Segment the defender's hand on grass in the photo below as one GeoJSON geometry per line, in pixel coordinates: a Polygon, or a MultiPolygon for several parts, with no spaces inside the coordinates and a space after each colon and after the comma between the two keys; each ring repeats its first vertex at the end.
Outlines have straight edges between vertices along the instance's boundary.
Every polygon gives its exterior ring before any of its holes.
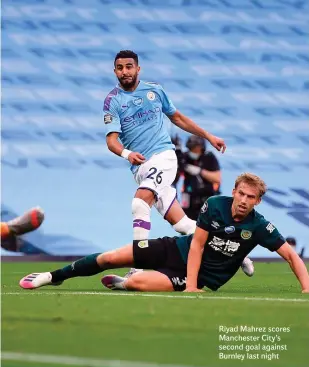
{"type": "Polygon", "coordinates": [[[309,289],[304,289],[303,288],[302,293],[309,293],[309,289]]]}
{"type": "Polygon", "coordinates": [[[192,287],[190,288],[191,287],[187,288],[182,292],[188,292],[190,293],[193,292],[191,293],[196,292],[204,292],[204,290],[202,289],[200,289],[192,287]]]}

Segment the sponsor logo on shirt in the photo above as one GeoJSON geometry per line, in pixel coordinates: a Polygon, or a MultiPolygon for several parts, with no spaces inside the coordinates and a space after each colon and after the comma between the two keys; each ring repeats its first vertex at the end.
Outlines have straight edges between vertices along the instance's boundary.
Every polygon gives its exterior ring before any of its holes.
{"type": "Polygon", "coordinates": [[[275,230],[275,226],[271,223],[269,222],[267,226],[266,227],[267,230],[271,233],[275,230]]]}
{"type": "Polygon", "coordinates": [[[224,246],[225,246],[225,241],[215,236],[214,236],[212,240],[212,241],[209,242],[210,245],[214,245],[212,247],[216,250],[218,250],[224,246]]]}
{"type": "Polygon", "coordinates": [[[104,123],[107,124],[112,122],[113,120],[113,118],[111,114],[105,114],[104,117],[104,123]]]}
{"type": "Polygon", "coordinates": [[[236,252],[238,249],[240,245],[240,243],[236,242],[235,242],[228,240],[226,244],[226,246],[225,250],[227,250],[229,252],[236,252]]]}
{"type": "Polygon", "coordinates": [[[144,119],[152,119],[156,114],[161,112],[161,111],[160,107],[155,107],[157,108],[141,111],[133,114],[133,115],[125,117],[123,120],[123,122],[127,123],[132,122],[135,120],[144,119]]]}
{"type": "Polygon", "coordinates": [[[227,226],[229,227],[225,227],[225,229],[224,229],[227,234],[231,234],[231,233],[235,232],[235,227],[233,226],[227,226]]]}
{"type": "Polygon", "coordinates": [[[212,241],[209,242],[209,245],[216,251],[218,251],[227,256],[228,256],[232,257],[237,251],[240,245],[240,243],[228,240],[229,241],[226,241],[218,237],[214,236],[212,240],[212,241]]]}
{"type": "Polygon", "coordinates": [[[143,98],[139,97],[137,99],[136,97],[133,101],[134,105],[139,106],[141,106],[143,103],[143,98]]]}
{"type": "Polygon", "coordinates": [[[252,232],[248,230],[242,230],[240,236],[241,234],[241,238],[245,240],[247,240],[251,238],[252,236],[252,232]]]}
{"type": "Polygon", "coordinates": [[[154,92],[150,91],[147,93],[147,96],[148,100],[152,101],[155,100],[155,96],[156,97],[154,92]]]}
{"type": "Polygon", "coordinates": [[[144,241],[139,241],[138,243],[138,247],[141,248],[145,248],[149,247],[148,240],[142,240],[144,241]]]}

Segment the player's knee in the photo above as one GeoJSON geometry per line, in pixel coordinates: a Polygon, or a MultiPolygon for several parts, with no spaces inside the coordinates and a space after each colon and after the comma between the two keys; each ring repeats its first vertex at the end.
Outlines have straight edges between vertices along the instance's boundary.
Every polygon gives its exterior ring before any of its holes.
{"type": "Polygon", "coordinates": [[[156,194],[151,189],[145,188],[138,188],[138,189],[135,196],[136,199],[140,199],[147,203],[150,207],[155,203],[156,199],[156,194]]]}
{"type": "Polygon", "coordinates": [[[132,276],[127,279],[125,283],[125,287],[127,290],[136,291],[147,291],[146,285],[144,281],[137,276],[132,275],[132,276]]]}
{"type": "MultiPolygon", "coordinates": [[[[161,190],[161,196],[159,200],[155,203],[155,206],[157,210],[162,216],[163,217],[170,222],[169,218],[166,216],[170,213],[175,212],[174,202],[176,195],[176,190],[175,188],[170,186],[166,186],[165,188],[161,190]]],[[[179,204],[178,205],[182,213],[182,210],[179,204]]],[[[173,216],[175,215],[174,213],[173,216]]]]}
{"type": "Polygon", "coordinates": [[[179,222],[174,225],[173,226],[174,230],[182,234],[186,234],[186,235],[194,233],[196,228],[196,221],[190,219],[186,214],[179,222]]]}
{"type": "Polygon", "coordinates": [[[151,207],[143,200],[138,198],[134,198],[132,201],[132,213],[134,218],[142,219],[151,217],[150,216],[151,207]]]}
{"type": "Polygon", "coordinates": [[[107,268],[116,264],[117,262],[117,255],[116,251],[109,251],[99,255],[96,260],[99,266],[106,268],[107,268]]]}

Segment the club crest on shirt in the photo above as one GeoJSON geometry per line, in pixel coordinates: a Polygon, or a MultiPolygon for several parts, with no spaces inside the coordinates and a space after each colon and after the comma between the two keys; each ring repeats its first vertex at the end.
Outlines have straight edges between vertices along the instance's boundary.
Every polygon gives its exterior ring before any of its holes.
{"type": "Polygon", "coordinates": [[[147,94],[147,96],[148,100],[153,101],[155,98],[155,93],[151,91],[150,90],[147,94]]]}
{"type": "Polygon", "coordinates": [[[107,124],[112,122],[113,118],[111,114],[105,114],[104,117],[104,123],[107,124]]]}
{"type": "Polygon", "coordinates": [[[137,99],[136,97],[133,101],[133,104],[137,106],[141,106],[143,103],[143,98],[139,97],[137,99]]]}
{"type": "Polygon", "coordinates": [[[240,236],[241,234],[241,238],[245,240],[247,240],[251,238],[252,236],[252,232],[248,230],[242,230],[240,236]]]}

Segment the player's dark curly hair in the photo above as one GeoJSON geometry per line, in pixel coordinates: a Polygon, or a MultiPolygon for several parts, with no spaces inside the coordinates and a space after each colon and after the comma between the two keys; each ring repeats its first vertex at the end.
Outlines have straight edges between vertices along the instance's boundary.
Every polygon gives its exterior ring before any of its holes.
{"type": "Polygon", "coordinates": [[[114,66],[116,64],[116,60],[120,58],[133,58],[137,65],[138,65],[138,55],[134,52],[130,50],[121,50],[116,54],[114,62],[114,66]]]}

